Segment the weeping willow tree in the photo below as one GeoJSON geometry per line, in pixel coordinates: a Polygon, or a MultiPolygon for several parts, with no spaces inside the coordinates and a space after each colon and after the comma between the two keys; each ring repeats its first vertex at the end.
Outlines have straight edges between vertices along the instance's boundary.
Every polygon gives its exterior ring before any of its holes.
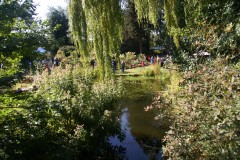
{"type": "MultiPolygon", "coordinates": [[[[84,60],[86,61],[90,58],[90,53],[94,52],[96,56],[99,70],[102,78],[107,77],[111,77],[112,73],[111,64],[111,60],[113,56],[118,57],[120,51],[119,50],[122,38],[123,25],[122,6],[121,5],[123,0],[103,0],[100,2],[97,0],[69,0],[69,11],[70,15],[69,17],[71,30],[75,44],[82,55],[84,60]]],[[[223,23],[217,19],[223,20],[229,17],[237,17],[237,9],[232,9],[234,5],[238,3],[233,0],[220,1],[214,0],[209,0],[205,1],[199,0],[132,0],[135,6],[135,7],[139,21],[146,20],[157,26],[158,22],[158,15],[160,12],[164,12],[164,17],[169,34],[174,38],[175,46],[180,47],[181,38],[190,38],[192,42],[196,41],[201,33],[204,41],[206,39],[205,32],[211,32],[211,26],[217,26],[217,24],[222,23],[222,28],[226,28],[230,23],[233,18],[228,20],[229,23],[223,23]],[[218,17],[214,18],[215,13],[225,14],[225,12],[228,13],[226,17],[218,17]],[[164,7],[164,11],[160,10],[164,7]],[[216,21],[216,24],[212,23],[216,21]],[[195,36],[195,39],[191,38],[195,36]]],[[[216,34],[211,37],[218,37],[219,33],[216,34]]]]}
{"type": "Polygon", "coordinates": [[[120,44],[122,39],[123,21],[122,13],[121,8],[121,3],[117,0],[103,0],[100,2],[97,0],[69,0],[69,10],[70,14],[69,18],[70,22],[70,28],[72,32],[74,42],[82,56],[84,61],[87,62],[90,56],[90,53],[94,52],[96,56],[99,70],[102,79],[107,77],[111,77],[112,73],[111,64],[111,60],[114,56],[119,57],[120,44]]]}
{"type": "MultiPolygon", "coordinates": [[[[83,57],[85,63],[89,58],[91,52],[95,52],[96,56],[99,70],[102,78],[107,77],[111,77],[112,73],[111,64],[111,60],[113,56],[119,57],[119,50],[122,38],[123,24],[123,19],[121,5],[123,0],[103,0],[100,2],[97,0],[69,0],[69,12],[70,28],[73,35],[73,39],[76,46],[83,57]]],[[[161,2],[160,0],[134,0],[139,20],[147,19],[156,26],[157,24],[157,16],[159,12],[160,8],[161,2]]]]}
{"type": "Polygon", "coordinates": [[[139,20],[143,19],[147,19],[148,20],[156,27],[158,23],[158,16],[161,11],[161,8],[165,8],[163,9],[164,15],[164,17],[168,31],[169,34],[174,37],[174,42],[177,47],[179,47],[179,37],[184,30],[185,23],[184,4],[184,0],[134,0],[135,5],[138,15],[139,20]]]}
{"type": "MultiPolygon", "coordinates": [[[[164,0],[164,2],[165,18],[164,16],[166,23],[167,29],[171,32],[176,31],[177,27],[177,17],[174,11],[176,8],[176,0],[169,0],[171,1],[164,0]]],[[[175,42],[176,46],[179,46],[178,36],[177,34],[173,34],[174,40],[174,44],[175,42]]]]}

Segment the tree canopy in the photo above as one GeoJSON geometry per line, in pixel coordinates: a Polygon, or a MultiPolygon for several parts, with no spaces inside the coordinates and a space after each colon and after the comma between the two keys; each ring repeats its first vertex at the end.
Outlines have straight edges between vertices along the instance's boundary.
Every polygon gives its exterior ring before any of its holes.
{"type": "Polygon", "coordinates": [[[56,54],[58,49],[64,45],[69,45],[70,43],[70,38],[68,34],[69,32],[69,27],[68,22],[69,24],[68,18],[67,11],[60,7],[54,8],[55,7],[50,7],[47,15],[48,23],[50,31],[50,41],[49,45],[50,51],[54,54],[56,54]]]}
{"type": "Polygon", "coordinates": [[[35,7],[32,0],[26,0],[22,1],[14,0],[5,0],[0,2],[0,61],[1,67],[0,80],[1,84],[0,86],[5,85],[12,81],[13,78],[7,79],[19,71],[20,60],[31,61],[36,58],[37,54],[36,48],[45,42],[45,38],[44,27],[41,22],[34,20],[35,7]]]}
{"type": "Polygon", "coordinates": [[[123,10],[124,27],[123,32],[123,41],[121,47],[121,53],[131,52],[140,53],[148,53],[149,49],[149,35],[148,24],[145,24],[138,21],[138,19],[136,11],[135,6],[132,0],[126,0],[124,6],[125,6],[123,10]]]}
{"type": "MultiPolygon", "coordinates": [[[[200,50],[204,50],[212,52],[215,54],[221,53],[226,54],[235,54],[238,52],[239,40],[239,2],[235,0],[220,1],[216,0],[206,0],[208,1],[195,0],[191,1],[187,0],[162,0],[133,0],[139,21],[146,20],[151,23],[157,28],[158,22],[158,15],[162,12],[164,12],[164,20],[166,24],[168,32],[173,37],[175,45],[193,53],[200,50]],[[185,43],[190,46],[184,48],[185,43]]],[[[70,0],[69,4],[70,12],[70,18],[71,30],[73,34],[75,42],[79,49],[84,55],[88,55],[91,51],[95,52],[100,65],[105,74],[107,71],[106,64],[110,64],[109,60],[112,55],[117,52],[118,46],[122,39],[122,34],[123,18],[121,8],[124,8],[120,0],[105,0],[99,3],[95,0],[70,0]]]]}

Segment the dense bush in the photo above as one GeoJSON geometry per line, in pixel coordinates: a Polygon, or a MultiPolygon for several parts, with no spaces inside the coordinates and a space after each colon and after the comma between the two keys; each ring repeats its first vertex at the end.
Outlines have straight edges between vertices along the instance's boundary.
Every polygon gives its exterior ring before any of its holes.
{"type": "Polygon", "coordinates": [[[129,52],[125,53],[125,61],[127,66],[129,66],[129,69],[131,65],[133,60],[136,60],[136,56],[135,52],[129,52]]]}
{"type": "Polygon", "coordinates": [[[141,73],[142,76],[150,77],[154,77],[155,75],[154,74],[154,70],[150,68],[148,68],[144,69],[141,73]]]}
{"type": "Polygon", "coordinates": [[[226,59],[218,59],[214,62],[198,66],[196,70],[192,70],[185,73],[184,81],[178,91],[172,92],[172,94],[161,94],[156,101],[161,111],[160,117],[164,118],[164,114],[172,120],[171,127],[165,138],[166,145],[163,149],[164,155],[172,159],[239,159],[240,147],[240,101],[239,96],[240,86],[239,71],[232,65],[228,65],[226,59]]]}
{"type": "Polygon", "coordinates": [[[37,77],[36,83],[39,87],[36,95],[28,100],[29,103],[20,109],[13,110],[9,110],[7,114],[2,112],[0,123],[1,130],[0,135],[1,142],[0,147],[0,154],[1,158],[20,159],[30,159],[33,155],[38,159],[75,159],[76,157],[79,159],[95,159],[98,157],[103,157],[108,154],[107,149],[112,148],[108,142],[108,136],[121,135],[121,130],[116,117],[116,114],[113,110],[116,99],[121,95],[121,91],[119,83],[114,83],[113,81],[97,82],[91,74],[90,70],[86,70],[77,66],[67,65],[65,69],[60,68],[56,68],[49,74],[45,72],[37,77]]]}

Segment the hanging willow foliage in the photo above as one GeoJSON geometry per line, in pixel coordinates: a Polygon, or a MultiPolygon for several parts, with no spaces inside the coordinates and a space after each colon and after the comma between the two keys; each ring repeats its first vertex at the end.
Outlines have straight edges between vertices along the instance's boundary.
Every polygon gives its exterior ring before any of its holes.
{"type": "Polygon", "coordinates": [[[70,23],[70,27],[73,37],[75,43],[80,52],[84,57],[85,61],[89,58],[90,52],[94,52],[96,56],[101,78],[111,77],[112,73],[111,64],[111,60],[114,55],[119,56],[120,45],[122,40],[123,20],[120,1],[118,0],[101,0],[101,2],[98,0],[70,0],[69,3],[70,23]]]}
{"type": "Polygon", "coordinates": [[[172,34],[174,41],[174,42],[177,47],[179,47],[179,34],[178,17],[180,17],[176,14],[179,6],[177,5],[177,1],[179,0],[164,0],[164,12],[165,16],[164,17],[166,24],[166,26],[171,36],[172,34]]]}
{"type": "MultiPolygon", "coordinates": [[[[111,59],[115,54],[117,58],[119,54],[119,48],[121,43],[123,27],[123,19],[121,7],[121,3],[125,0],[69,0],[70,26],[74,41],[77,47],[84,57],[85,61],[87,61],[91,52],[95,52],[96,56],[99,70],[102,78],[106,77],[110,77],[112,74],[111,63],[111,59]]],[[[194,15],[198,14],[201,9],[200,9],[202,1],[200,0],[130,0],[134,2],[138,17],[139,21],[144,20],[148,20],[157,27],[158,19],[158,15],[161,11],[163,4],[164,6],[164,16],[167,28],[171,36],[173,36],[175,44],[178,48],[179,44],[179,37],[186,33],[188,28],[189,24],[193,23],[194,15]],[[198,11],[194,9],[198,7],[198,11]]]]}
{"type": "Polygon", "coordinates": [[[158,15],[160,13],[162,2],[161,4],[161,0],[134,0],[135,7],[137,11],[138,18],[139,20],[146,19],[147,19],[155,26],[157,25],[158,15]]]}
{"type": "Polygon", "coordinates": [[[70,15],[69,16],[70,24],[70,29],[72,32],[74,42],[77,48],[84,57],[86,57],[89,55],[87,47],[87,30],[86,19],[84,11],[82,7],[82,1],[80,0],[71,0],[69,6],[70,15]]]}
{"type": "Polygon", "coordinates": [[[168,30],[170,35],[173,36],[174,42],[177,47],[179,47],[179,38],[183,32],[183,29],[185,26],[184,1],[186,0],[134,0],[135,7],[137,11],[137,13],[139,20],[146,19],[156,26],[158,22],[158,15],[161,10],[162,5],[164,5],[164,12],[165,16],[164,17],[166,24],[168,30]]]}

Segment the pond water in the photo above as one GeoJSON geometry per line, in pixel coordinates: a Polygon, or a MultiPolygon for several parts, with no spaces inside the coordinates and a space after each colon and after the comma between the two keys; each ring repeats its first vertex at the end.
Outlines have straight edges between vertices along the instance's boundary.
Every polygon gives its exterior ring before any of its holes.
{"type": "Polygon", "coordinates": [[[151,79],[149,80],[132,80],[125,83],[126,92],[125,96],[122,100],[118,102],[118,106],[120,107],[121,111],[120,121],[122,130],[125,132],[125,140],[121,142],[115,137],[111,138],[110,141],[113,146],[121,146],[123,149],[123,154],[125,158],[130,160],[135,159],[143,160],[154,159],[158,160],[162,159],[162,155],[161,151],[162,141],[161,141],[165,134],[168,128],[153,118],[157,115],[152,111],[145,111],[144,108],[151,104],[154,94],[158,91],[162,89],[159,81],[155,79],[151,79]]]}

